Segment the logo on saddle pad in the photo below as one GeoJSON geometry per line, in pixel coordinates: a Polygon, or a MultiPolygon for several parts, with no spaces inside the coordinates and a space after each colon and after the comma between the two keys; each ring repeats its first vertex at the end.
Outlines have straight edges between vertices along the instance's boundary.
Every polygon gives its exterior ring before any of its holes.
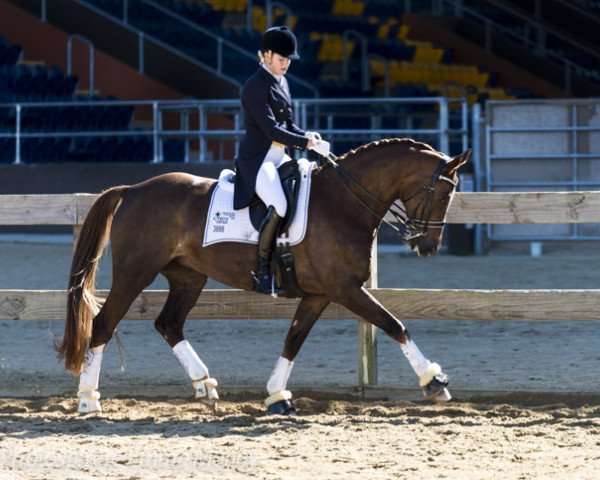
{"type": "MultiPolygon", "coordinates": [[[[258,232],[251,221],[249,208],[238,210],[233,210],[233,195],[235,174],[232,170],[226,169],[221,172],[217,186],[213,191],[204,234],[203,247],[220,242],[229,242],[258,243],[258,232]]],[[[298,162],[301,179],[298,195],[296,213],[287,231],[277,239],[277,245],[296,245],[303,240],[306,230],[312,169],[315,167],[315,163],[301,158],[298,162]]]]}
{"type": "Polygon", "coordinates": [[[235,211],[217,211],[213,217],[212,220],[217,224],[228,224],[229,220],[235,221],[235,211]]]}

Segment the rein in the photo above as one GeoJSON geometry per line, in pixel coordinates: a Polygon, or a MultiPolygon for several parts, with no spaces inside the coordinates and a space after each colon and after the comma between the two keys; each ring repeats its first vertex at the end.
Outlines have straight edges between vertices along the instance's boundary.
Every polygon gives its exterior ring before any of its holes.
{"type": "Polygon", "coordinates": [[[396,226],[387,221],[384,217],[376,213],[359,195],[355,190],[359,191],[381,207],[385,208],[382,202],[376,198],[346,172],[337,161],[338,157],[330,152],[326,159],[340,176],[350,191],[365,208],[381,222],[385,223],[400,235],[405,242],[426,235],[428,228],[441,228],[445,225],[445,221],[431,221],[429,217],[431,211],[435,189],[435,183],[439,180],[447,181],[456,188],[457,182],[441,174],[446,162],[441,158],[428,184],[423,186],[413,195],[401,200],[402,204],[399,204],[397,200],[393,202],[389,209],[390,213],[405,227],[404,233],[396,226]],[[415,209],[414,216],[409,215],[404,205],[408,201],[414,198],[423,192],[423,197],[415,209]],[[391,207],[395,207],[399,211],[394,211],[391,207]]]}

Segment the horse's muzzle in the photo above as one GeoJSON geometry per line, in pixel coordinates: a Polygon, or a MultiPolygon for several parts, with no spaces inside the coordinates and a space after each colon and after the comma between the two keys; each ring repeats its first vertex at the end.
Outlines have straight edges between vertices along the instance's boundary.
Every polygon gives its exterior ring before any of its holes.
{"type": "Polygon", "coordinates": [[[432,239],[429,235],[425,235],[414,239],[410,241],[411,248],[421,257],[429,257],[438,253],[440,245],[440,239],[432,239]]]}

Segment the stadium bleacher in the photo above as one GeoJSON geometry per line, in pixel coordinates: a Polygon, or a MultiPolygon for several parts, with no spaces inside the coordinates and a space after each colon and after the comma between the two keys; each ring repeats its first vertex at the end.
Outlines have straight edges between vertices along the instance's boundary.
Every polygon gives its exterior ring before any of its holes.
{"type": "MultiPolygon", "coordinates": [[[[470,101],[474,102],[481,98],[515,98],[521,96],[531,96],[529,92],[504,90],[495,85],[493,72],[479,71],[476,65],[452,65],[452,51],[444,46],[411,39],[408,27],[400,22],[400,16],[404,11],[404,2],[381,0],[369,2],[358,0],[287,0],[279,3],[286,5],[293,14],[286,19],[286,12],[277,5],[273,10],[273,23],[280,24],[289,22],[298,37],[302,60],[293,64],[290,72],[316,87],[322,97],[366,96],[382,94],[384,61],[391,62],[391,92],[403,92],[408,96],[422,96],[425,88],[428,95],[435,96],[446,90],[443,84],[457,82],[470,92],[470,101]],[[364,35],[368,40],[367,52],[381,58],[370,60],[372,85],[370,90],[364,91],[359,84],[361,64],[360,53],[355,36],[348,40],[350,79],[342,78],[343,34],[349,30],[364,35]]],[[[185,20],[191,21],[254,54],[262,32],[266,27],[266,5],[264,0],[252,1],[252,31],[246,29],[247,0],[159,0],[159,4],[185,20]]],[[[131,24],[207,64],[210,57],[214,57],[216,47],[199,40],[194,29],[142,4],[132,2],[127,15],[131,24]]],[[[242,83],[256,69],[256,61],[225,51],[224,72],[242,83]]],[[[122,16],[122,3],[117,0],[90,0],[93,4],[118,18],[122,16]]],[[[431,2],[411,1],[413,9],[423,8],[431,2]]]]}
{"type": "MultiPolygon", "coordinates": [[[[276,24],[289,23],[298,36],[301,61],[293,62],[290,72],[316,89],[321,97],[349,98],[389,95],[403,97],[428,97],[433,96],[466,97],[471,104],[489,99],[531,98],[533,92],[508,88],[498,85],[498,74],[475,64],[454,63],[454,51],[446,46],[412,38],[409,26],[402,21],[406,3],[393,0],[282,0],[273,8],[272,21],[276,24]],[[359,82],[366,61],[361,56],[360,35],[366,38],[370,84],[368,90],[359,82]],[[343,59],[345,46],[348,57],[343,59]],[[346,76],[343,66],[351,73],[346,76]]],[[[61,158],[69,160],[143,162],[152,160],[151,139],[135,125],[133,108],[120,105],[75,105],[76,101],[115,100],[98,94],[82,96],[77,91],[78,77],[65,74],[60,68],[23,60],[22,48],[0,39],[0,102],[4,104],[21,103],[21,131],[26,133],[73,132],[106,132],[106,135],[91,136],[79,135],[71,139],[24,138],[21,153],[23,162],[54,162],[61,158]],[[43,109],[26,105],[35,102],[64,102],[61,106],[43,109]],[[125,132],[121,137],[110,133],[125,132]]],[[[247,29],[247,0],[154,0],[153,4],[169,9],[174,16],[168,15],[144,2],[130,2],[127,14],[129,24],[204,63],[215,62],[218,39],[208,40],[193,25],[209,30],[216,36],[231,42],[247,52],[247,57],[229,49],[223,51],[223,73],[243,83],[257,68],[256,48],[267,23],[266,0],[252,0],[251,30],[247,29]]],[[[86,0],[91,4],[118,19],[123,17],[123,0],[86,0]]],[[[163,143],[165,161],[183,161],[184,141],[168,140],[163,143]]],[[[15,129],[15,108],[0,107],[0,132],[10,132],[15,129]]],[[[1,139],[0,162],[11,162],[14,158],[14,139],[1,139]]],[[[512,21],[488,6],[480,6],[509,27],[512,21]]],[[[306,88],[291,81],[294,97],[309,96],[306,88]]],[[[416,11],[431,5],[430,0],[410,0],[411,8],[416,11]]],[[[354,125],[369,121],[366,117],[353,119],[354,125]]],[[[480,2],[466,2],[477,7],[480,2]]]]}
{"type": "MultiPolygon", "coordinates": [[[[137,134],[132,124],[134,109],[128,105],[106,105],[115,97],[105,97],[98,95],[86,96],[77,93],[78,77],[71,75],[65,75],[59,67],[54,66],[48,67],[39,62],[27,62],[23,60],[23,52],[20,45],[9,44],[0,36],[0,104],[21,104],[21,118],[20,129],[23,134],[44,134],[77,132],[77,136],[47,137],[26,137],[21,142],[20,158],[23,163],[53,163],[65,161],[108,162],[150,162],[153,157],[152,140],[147,135],[137,134]],[[107,132],[106,136],[86,137],[82,132],[107,132]],[[124,132],[127,136],[113,136],[109,132],[124,132]],[[40,106],[40,102],[50,102],[45,106],[40,106]],[[60,104],[52,107],[52,102],[60,104]],[[84,105],[80,102],[91,102],[84,105]]],[[[0,133],[15,133],[16,109],[12,106],[0,105],[0,133]]],[[[165,142],[164,157],[167,162],[183,161],[183,144],[181,140],[172,139],[165,142]]],[[[12,163],[15,159],[15,138],[0,138],[0,163],[12,163]]]]}

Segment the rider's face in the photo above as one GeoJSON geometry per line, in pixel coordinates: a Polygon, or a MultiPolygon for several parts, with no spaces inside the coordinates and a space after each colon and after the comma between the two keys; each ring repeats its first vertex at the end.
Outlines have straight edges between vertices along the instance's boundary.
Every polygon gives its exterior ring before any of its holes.
{"type": "Polygon", "coordinates": [[[273,75],[284,75],[289,67],[292,60],[288,58],[273,52],[269,51],[266,55],[267,62],[267,66],[273,75]]]}

